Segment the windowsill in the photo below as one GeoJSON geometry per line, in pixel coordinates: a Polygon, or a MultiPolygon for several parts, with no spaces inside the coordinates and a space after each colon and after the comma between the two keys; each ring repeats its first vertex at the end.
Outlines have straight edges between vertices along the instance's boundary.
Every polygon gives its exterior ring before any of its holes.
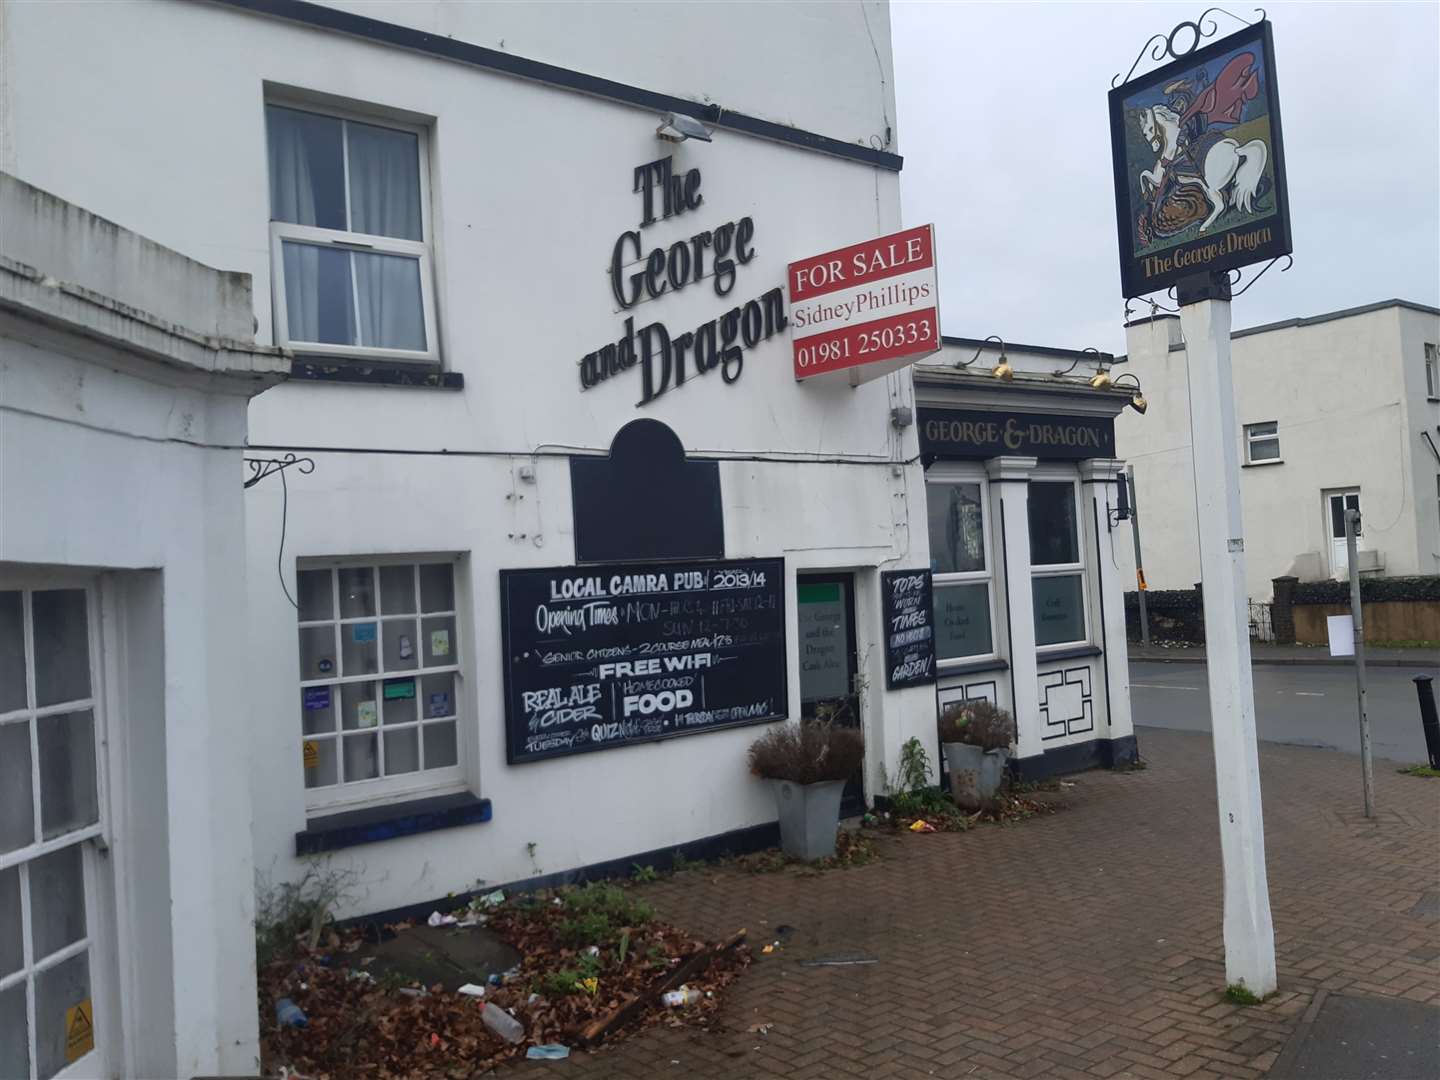
{"type": "Polygon", "coordinates": [[[463,373],[443,371],[437,365],[333,358],[313,354],[297,355],[292,365],[291,380],[396,387],[448,390],[461,390],[464,386],[463,373]]]}
{"type": "Polygon", "coordinates": [[[310,818],[304,831],[295,834],[296,856],[310,855],[370,843],[490,821],[493,808],[489,799],[479,798],[468,792],[459,792],[310,818]]]}
{"type": "Polygon", "coordinates": [[[1100,647],[1089,644],[1076,644],[1078,645],[1053,647],[1049,646],[1040,647],[1037,651],[1037,662],[1041,663],[1054,661],[1097,656],[1101,655],[1104,651],[1100,647]]]}
{"type": "Polygon", "coordinates": [[[937,663],[937,678],[941,679],[957,675],[965,675],[989,671],[1003,671],[1009,669],[1009,663],[1003,658],[991,657],[977,660],[961,661],[941,661],[937,663]]]}
{"type": "Polygon", "coordinates": [[[1242,464],[1241,468],[1251,468],[1272,466],[1285,464],[1284,459],[1269,459],[1260,461],[1248,461],[1242,464]]]}

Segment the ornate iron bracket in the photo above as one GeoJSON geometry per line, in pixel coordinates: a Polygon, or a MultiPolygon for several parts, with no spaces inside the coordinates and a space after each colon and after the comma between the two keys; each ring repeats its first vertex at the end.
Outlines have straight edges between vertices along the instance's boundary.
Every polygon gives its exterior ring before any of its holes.
{"type": "Polygon", "coordinates": [[[1209,7],[1195,21],[1183,21],[1175,26],[1168,34],[1154,34],[1143,46],[1129,70],[1123,77],[1118,73],[1112,78],[1111,85],[1112,89],[1130,80],[1148,52],[1152,61],[1161,62],[1167,58],[1178,60],[1193,53],[1202,41],[1215,36],[1220,28],[1214,19],[1206,19],[1213,13],[1219,13],[1227,16],[1246,26],[1251,26],[1267,18],[1263,8],[1252,9],[1259,13],[1259,19],[1252,22],[1219,7],[1209,7]],[[1187,29],[1190,34],[1188,47],[1177,48],[1177,37],[1187,29]]]}
{"type": "Polygon", "coordinates": [[[969,360],[961,361],[957,361],[953,366],[958,369],[962,369],[967,368],[977,361],[988,343],[993,341],[999,343],[1001,356],[1003,357],[1006,350],[1006,345],[1002,338],[997,335],[989,335],[984,340],[976,352],[969,360]]]}
{"type": "Polygon", "coordinates": [[[299,473],[307,475],[315,470],[315,462],[310,457],[299,458],[293,453],[287,453],[284,458],[244,458],[245,463],[251,474],[244,482],[244,488],[248,489],[268,477],[296,465],[299,473]]]}
{"type": "Polygon", "coordinates": [[[1065,369],[1051,371],[1051,377],[1062,377],[1069,374],[1082,360],[1093,359],[1097,365],[1097,370],[1104,370],[1104,358],[1096,347],[1087,347],[1081,350],[1082,355],[1076,357],[1074,361],[1065,369]]]}
{"type": "Polygon", "coordinates": [[[1230,280],[1232,292],[1232,299],[1241,295],[1254,285],[1267,271],[1283,258],[1287,264],[1281,267],[1280,273],[1287,272],[1294,264],[1293,257],[1288,253],[1270,261],[1253,276],[1243,287],[1238,289],[1233,288],[1244,278],[1241,269],[1233,269],[1227,272],[1233,276],[1230,280]]]}

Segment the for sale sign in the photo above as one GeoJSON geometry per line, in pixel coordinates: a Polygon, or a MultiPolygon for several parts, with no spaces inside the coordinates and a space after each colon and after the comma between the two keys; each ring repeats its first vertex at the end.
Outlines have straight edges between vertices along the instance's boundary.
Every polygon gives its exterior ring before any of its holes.
{"type": "Polygon", "coordinates": [[[933,226],[925,225],[791,263],[788,270],[794,373],[797,380],[839,371],[846,371],[853,386],[877,377],[939,350],[940,340],[933,226]]]}

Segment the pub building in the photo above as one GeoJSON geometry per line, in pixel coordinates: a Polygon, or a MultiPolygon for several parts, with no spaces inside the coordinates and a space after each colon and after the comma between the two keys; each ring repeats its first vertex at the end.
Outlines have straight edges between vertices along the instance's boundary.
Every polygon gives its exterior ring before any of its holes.
{"type": "Polygon", "coordinates": [[[1026,779],[1100,765],[1124,765],[1137,757],[1129,694],[1123,592],[1132,574],[1118,553],[1116,529],[1128,529],[1119,499],[1122,463],[1115,458],[1114,418],[1138,396],[1136,388],[1110,385],[1108,354],[946,336],[942,350],[913,367],[919,447],[925,472],[939,709],[954,701],[984,697],[1013,712],[1018,730],[1012,769],[1026,779]]]}

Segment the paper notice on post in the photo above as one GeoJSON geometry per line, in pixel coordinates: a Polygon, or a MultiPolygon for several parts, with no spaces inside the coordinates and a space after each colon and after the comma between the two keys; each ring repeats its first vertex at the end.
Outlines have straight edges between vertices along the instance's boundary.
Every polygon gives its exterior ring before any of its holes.
{"type": "Polygon", "coordinates": [[[1349,615],[1333,615],[1327,617],[1327,627],[1330,656],[1354,656],[1354,634],[1353,617],[1349,615]]]}

